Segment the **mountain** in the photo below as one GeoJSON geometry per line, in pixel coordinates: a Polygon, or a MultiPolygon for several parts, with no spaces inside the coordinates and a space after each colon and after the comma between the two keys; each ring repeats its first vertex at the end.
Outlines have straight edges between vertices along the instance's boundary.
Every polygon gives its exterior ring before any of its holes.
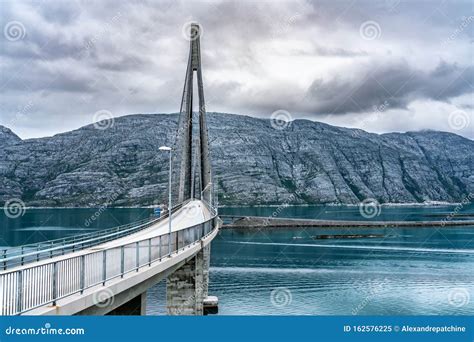
{"type": "MultiPolygon", "coordinates": [[[[208,120],[213,170],[218,177],[220,204],[234,205],[322,203],[357,203],[369,197],[384,203],[405,203],[435,201],[460,202],[470,193],[474,192],[474,141],[450,133],[430,131],[401,133],[373,134],[357,129],[342,128],[306,120],[296,120],[281,130],[273,128],[269,120],[231,114],[209,113],[208,120]]],[[[158,150],[159,146],[172,144],[176,132],[177,114],[158,114],[148,115],[139,114],[116,118],[112,127],[102,130],[92,125],[51,137],[22,140],[5,127],[0,127],[0,204],[11,198],[20,198],[29,206],[100,206],[105,204],[114,206],[145,205],[166,201],[168,164],[166,155],[158,150]]]]}
{"type": "Polygon", "coordinates": [[[20,138],[9,129],[5,127],[1,126],[0,127],[0,142],[1,146],[4,146],[12,144],[21,142],[21,138],[20,138]]]}

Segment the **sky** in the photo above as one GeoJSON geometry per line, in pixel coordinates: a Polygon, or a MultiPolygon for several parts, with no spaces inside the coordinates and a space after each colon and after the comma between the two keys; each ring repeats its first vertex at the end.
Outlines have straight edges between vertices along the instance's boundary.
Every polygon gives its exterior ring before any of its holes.
{"type": "Polygon", "coordinates": [[[427,130],[449,131],[474,140],[473,53],[474,29],[474,10],[472,1],[413,1],[391,0],[368,1],[123,1],[68,0],[8,1],[0,0],[0,94],[0,124],[11,129],[22,138],[44,137],[71,130],[97,121],[104,114],[115,117],[137,113],[173,113],[179,111],[189,47],[189,22],[199,22],[202,28],[201,37],[202,63],[207,111],[242,114],[265,118],[308,119],[346,127],[355,127],[376,133],[427,130]]]}

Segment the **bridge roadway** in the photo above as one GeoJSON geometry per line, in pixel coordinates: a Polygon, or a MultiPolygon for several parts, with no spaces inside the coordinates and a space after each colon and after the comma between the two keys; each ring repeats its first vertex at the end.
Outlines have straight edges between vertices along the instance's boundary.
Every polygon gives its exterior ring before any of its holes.
{"type": "Polygon", "coordinates": [[[147,228],[132,234],[78,251],[19,266],[0,272],[0,306],[2,315],[20,314],[41,315],[105,314],[117,309],[136,298],[142,303],[140,313],[144,314],[144,302],[147,289],[174,272],[191,260],[208,245],[217,234],[219,221],[214,210],[200,200],[191,200],[172,214],[172,233],[170,242],[168,217],[147,228]],[[168,244],[171,248],[171,254],[168,249],[168,244]]]}

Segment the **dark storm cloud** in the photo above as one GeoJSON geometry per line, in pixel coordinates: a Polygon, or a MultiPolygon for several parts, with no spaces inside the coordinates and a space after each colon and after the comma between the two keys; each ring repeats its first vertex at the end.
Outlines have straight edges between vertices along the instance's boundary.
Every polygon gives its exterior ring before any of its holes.
{"type": "Polygon", "coordinates": [[[314,56],[315,55],[330,57],[347,57],[366,56],[369,54],[368,53],[364,51],[352,51],[342,48],[329,48],[321,46],[315,46],[314,52],[314,56]]]}
{"type": "Polygon", "coordinates": [[[142,70],[147,67],[151,66],[152,62],[143,56],[136,55],[130,54],[131,55],[115,56],[106,56],[106,58],[97,61],[95,65],[97,68],[110,71],[120,71],[124,72],[134,70],[142,70]]]}
{"type": "Polygon", "coordinates": [[[446,101],[454,97],[473,91],[474,68],[471,66],[462,68],[455,64],[448,64],[442,61],[432,72],[426,72],[412,68],[407,62],[391,65],[382,64],[377,66],[371,65],[360,71],[358,77],[353,79],[335,78],[327,80],[317,79],[311,85],[305,98],[305,104],[310,111],[322,113],[340,114],[369,111],[374,108],[388,103],[391,108],[397,108],[406,109],[407,105],[414,100],[423,98],[440,101],[446,101]]]}
{"type": "MultiPolygon", "coordinates": [[[[473,69],[470,54],[472,50],[472,9],[469,1],[319,1],[96,1],[86,0],[64,1],[53,0],[24,2],[11,0],[2,2],[0,21],[2,30],[10,21],[20,21],[25,27],[25,38],[12,42],[4,36],[0,42],[0,87],[2,91],[0,124],[16,123],[13,129],[27,135],[36,119],[37,131],[56,132],[50,122],[58,122],[67,109],[70,126],[58,127],[56,131],[70,129],[89,122],[97,110],[106,109],[117,115],[140,112],[176,112],[179,107],[189,43],[183,38],[182,27],[188,21],[199,21],[203,28],[202,50],[206,96],[209,110],[269,116],[273,110],[286,109],[298,116],[319,120],[322,114],[358,115],[388,101],[391,109],[407,110],[416,101],[436,101],[447,105],[472,92],[473,69]],[[360,36],[360,25],[367,21],[375,21],[380,27],[379,38],[369,41],[360,36]],[[28,125],[11,119],[28,98],[34,98],[28,125]]],[[[458,108],[472,108],[472,101],[464,99],[458,108]]],[[[395,123],[390,129],[398,129],[395,123]]]]}

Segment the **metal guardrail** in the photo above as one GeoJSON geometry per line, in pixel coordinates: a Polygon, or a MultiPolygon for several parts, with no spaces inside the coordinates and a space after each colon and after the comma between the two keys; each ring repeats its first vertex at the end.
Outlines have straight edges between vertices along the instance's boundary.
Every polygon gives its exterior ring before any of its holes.
{"type": "Polygon", "coordinates": [[[100,284],[104,286],[111,280],[131,272],[137,272],[142,268],[173,254],[200,240],[214,230],[218,218],[214,210],[211,210],[212,218],[200,224],[177,231],[98,251],[91,252],[61,260],[11,271],[0,274],[0,315],[17,315],[47,304],[55,305],[58,300],[74,294],[81,293],[86,289],[100,284]],[[170,241],[170,249],[168,249],[168,241],[170,241]]]}
{"type": "MultiPolygon", "coordinates": [[[[164,215],[157,218],[147,218],[142,220],[119,226],[110,228],[97,232],[81,234],[71,237],[52,240],[0,250],[0,265],[1,269],[6,270],[10,268],[26,264],[31,262],[35,262],[61,255],[71,252],[75,252],[137,232],[147,228],[163,220],[168,217],[168,211],[164,215]]],[[[172,208],[172,213],[176,212],[184,205],[190,201],[188,200],[172,208]]]]}

